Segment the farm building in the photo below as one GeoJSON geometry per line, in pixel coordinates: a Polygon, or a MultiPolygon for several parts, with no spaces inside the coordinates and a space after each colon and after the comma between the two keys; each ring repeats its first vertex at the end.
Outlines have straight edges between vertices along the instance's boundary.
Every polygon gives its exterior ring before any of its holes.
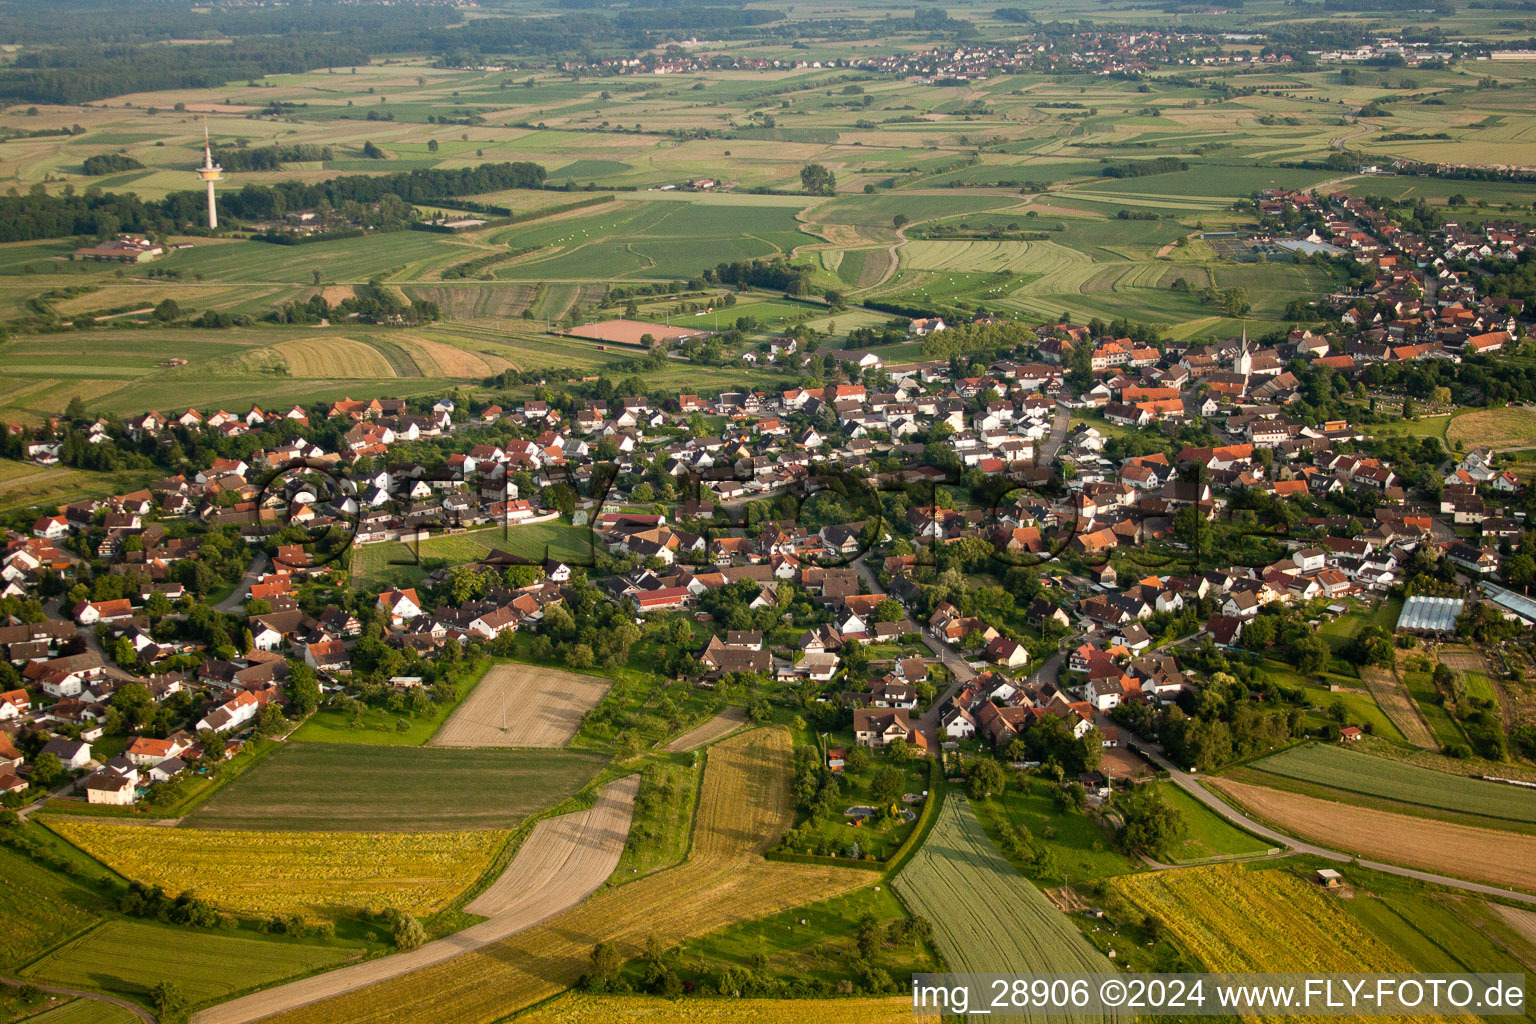
{"type": "Polygon", "coordinates": [[[710,335],[711,331],[694,328],[675,327],[664,324],[618,319],[577,326],[566,332],[567,336],[610,343],[638,346],[642,345],[642,338],[648,334],[659,343],[674,343],[710,335]]]}
{"type": "Polygon", "coordinates": [[[76,261],[90,261],[140,263],[147,262],[164,254],[163,247],[142,237],[123,235],[117,238],[77,249],[71,258],[76,261]]]}
{"type": "Polygon", "coordinates": [[[1464,601],[1458,598],[1423,596],[1411,596],[1406,600],[1396,626],[1396,630],[1423,633],[1448,633],[1454,631],[1456,620],[1463,610],[1464,601]]]}

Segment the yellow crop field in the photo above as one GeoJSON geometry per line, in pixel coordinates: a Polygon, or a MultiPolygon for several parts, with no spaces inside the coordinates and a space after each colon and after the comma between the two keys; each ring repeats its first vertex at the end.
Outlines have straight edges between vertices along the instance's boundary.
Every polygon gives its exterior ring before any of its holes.
{"type": "Polygon", "coordinates": [[[221,907],[239,913],[323,916],[342,908],[395,908],[421,916],[442,909],[482,874],[510,834],[506,830],[414,833],[236,831],[162,828],[53,817],[46,822],[53,831],[124,876],[175,893],[190,890],[221,907]]]}
{"type": "Polygon", "coordinates": [[[641,996],[598,996],[570,992],[516,1017],[517,1024],[665,1024],[684,1019],[697,1024],[823,1024],[829,1020],[847,1024],[909,1024],[914,1019],[909,998],[772,1000],[768,999],[685,999],[677,1001],[641,996]]]}
{"type": "Polygon", "coordinates": [[[854,889],[871,881],[867,872],[839,868],[766,862],[760,854],[793,824],[790,796],[791,740],[784,729],[759,729],[722,741],[708,751],[690,854],[685,863],[618,888],[605,890],[551,920],[493,945],[331,1000],[310,1005],[270,1018],[273,1024],[338,1024],[362,1020],[375,1024],[487,1024],[568,989],[588,967],[591,948],[600,941],[612,941],[626,958],[639,955],[651,934],[666,944],[854,889]]]}
{"type": "Polygon", "coordinates": [[[1179,944],[1213,972],[1411,973],[1413,967],[1333,904],[1335,898],[1281,870],[1248,871],[1231,864],[1122,876],[1109,883],[1137,908],[1160,919],[1179,944]]]}

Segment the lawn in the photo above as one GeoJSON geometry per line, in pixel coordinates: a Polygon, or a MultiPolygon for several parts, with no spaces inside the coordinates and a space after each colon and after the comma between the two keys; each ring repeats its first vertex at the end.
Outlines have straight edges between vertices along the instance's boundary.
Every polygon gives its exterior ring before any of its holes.
{"type": "Polygon", "coordinates": [[[562,751],[489,748],[396,747],[290,741],[256,768],[225,788],[187,817],[188,827],[212,829],[292,829],[318,831],[419,831],[510,828],[531,813],[557,803],[581,789],[600,769],[604,760],[596,755],[562,751]]]}
{"type": "Polygon", "coordinates": [[[594,536],[590,529],[571,525],[561,521],[517,526],[490,526],[462,533],[433,536],[422,542],[410,544],[394,541],[357,546],[351,551],[353,582],[358,588],[374,590],[392,586],[415,586],[437,568],[477,561],[497,548],[530,559],[553,558],[573,565],[586,566],[592,565],[594,536]]]}
{"type": "Polygon", "coordinates": [[[8,848],[0,847],[0,933],[6,937],[0,945],[0,968],[12,968],[26,962],[60,941],[85,929],[99,920],[97,910],[102,901],[95,893],[39,865],[29,858],[8,848]]]}
{"type": "Polygon", "coordinates": [[[1236,827],[1183,789],[1171,783],[1161,783],[1158,789],[1168,804],[1180,813],[1188,827],[1186,837],[1170,853],[1175,864],[1224,857],[1233,857],[1262,854],[1272,848],[1272,844],[1236,827]]]}
{"type": "MultiPolygon", "coordinates": [[[[987,837],[966,800],[958,795],[944,802],[931,835],[892,883],[913,913],[933,922],[935,946],[952,972],[975,973],[1018,971],[1023,967],[1040,974],[1074,974],[1110,971],[1110,965],[1048,900],[1010,865],[987,837]]],[[[1078,1021],[1116,1019],[1116,1015],[1093,1015],[1065,1017],[1078,1021]]]]}
{"type": "Polygon", "coordinates": [[[1249,769],[1355,793],[1436,809],[1529,823],[1536,822],[1536,790],[1468,778],[1343,749],[1339,746],[1314,744],[1295,747],[1248,764],[1249,769]]]}
{"type": "Polygon", "coordinates": [[[155,985],[165,980],[175,984],[193,1005],[221,999],[240,991],[263,987],[281,979],[332,967],[356,956],[359,951],[336,945],[322,945],[282,939],[237,936],[205,930],[135,921],[112,920],[56,950],[24,971],[25,978],[48,983],[87,986],[130,998],[146,1000],[155,985]]]}
{"type": "MultiPolygon", "coordinates": [[[[792,908],[766,918],[740,923],[684,942],[677,954],[677,972],[686,982],[716,984],[722,971],[750,972],[769,983],[808,980],[834,984],[845,979],[857,981],[852,962],[857,958],[856,937],[863,919],[872,919],[884,935],[910,918],[907,911],[888,886],[871,886],[809,905],[792,908]]],[[[937,971],[941,969],[930,951],[918,943],[881,941],[870,966],[887,971],[901,985],[912,973],[937,971]]],[[[626,971],[638,982],[641,968],[637,962],[626,971]]]]}
{"type": "Polygon", "coordinates": [[[975,805],[977,816],[991,834],[995,834],[995,817],[1002,812],[1017,831],[1027,828],[1037,842],[1045,842],[1055,852],[1058,870],[1050,875],[1031,875],[1032,881],[1047,885],[1063,885],[1069,877],[1080,881],[1117,875],[1136,870],[1139,866],[1114,848],[1112,830],[1083,813],[1058,810],[1051,796],[1052,785],[1041,779],[1030,778],[1022,789],[1011,784],[1002,794],[975,805]]]}

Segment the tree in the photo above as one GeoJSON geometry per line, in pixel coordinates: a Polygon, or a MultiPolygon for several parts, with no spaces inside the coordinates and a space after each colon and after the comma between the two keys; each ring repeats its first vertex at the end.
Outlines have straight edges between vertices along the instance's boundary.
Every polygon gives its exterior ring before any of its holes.
{"type": "Polygon", "coordinates": [[[1175,844],[1187,833],[1188,825],[1180,812],[1167,803],[1160,793],[1150,785],[1141,785],[1116,800],[1116,808],[1120,813],[1122,823],[1117,833],[1117,842],[1125,852],[1133,856],[1157,856],[1175,844]]]}
{"type": "Polygon", "coordinates": [[[313,668],[302,662],[289,660],[289,677],[284,684],[284,693],[295,718],[304,718],[317,709],[321,697],[317,676],[313,668]]]}
{"type": "Polygon", "coordinates": [[[1301,672],[1310,675],[1316,675],[1322,672],[1326,666],[1331,655],[1331,647],[1320,637],[1310,634],[1294,642],[1292,646],[1295,667],[1301,672]]]}
{"type": "Polygon", "coordinates": [[[845,754],[844,763],[845,774],[861,774],[869,768],[870,758],[868,751],[863,747],[855,746],[845,754]]]}
{"type": "Polygon", "coordinates": [[[44,752],[37,755],[34,761],[31,780],[35,785],[45,788],[50,788],[64,777],[64,768],[58,757],[50,752],[44,752]]]}
{"type": "Polygon", "coordinates": [[[1440,408],[1445,408],[1451,405],[1452,401],[1452,394],[1450,388],[1445,386],[1438,386],[1433,389],[1430,400],[1433,405],[1440,408]]]}
{"type": "Polygon", "coordinates": [[[175,321],[182,316],[182,311],[177,302],[171,298],[166,298],[156,306],[153,315],[155,319],[163,323],[175,321]]]}
{"type": "Polygon", "coordinates": [[[902,606],[895,600],[891,598],[887,598],[878,603],[874,611],[875,621],[879,623],[896,623],[902,621],[904,614],[902,606]]]}
{"type": "Polygon", "coordinates": [[[876,804],[885,807],[896,803],[904,791],[905,779],[903,772],[895,767],[884,766],[877,770],[871,783],[870,794],[876,804]]]}
{"type": "Polygon", "coordinates": [[[176,984],[170,981],[161,981],[155,985],[151,991],[151,1000],[156,1009],[158,1016],[163,1020],[176,1018],[185,1010],[187,1003],[185,996],[176,984]]]}
{"type": "Polygon", "coordinates": [[[967,790],[972,799],[984,799],[1003,791],[1006,785],[1006,776],[1002,767],[994,758],[982,757],[972,762],[967,771],[967,790]]]}
{"type": "Polygon", "coordinates": [[[393,932],[393,937],[396,947],[401,950],[410,950],[419,947],[426,939],[426,933],[419,921],[411,915],[397,912],[393,932]]]}
{"type": "Polygon", "coordinates": [[[910,223],[908,216],[904,214],[898,213],[893,218],[893,227],[898,230],[910,223]]]}
{"type": "Polygon", "coordinates": [[[623,962],[623,956],[612,942],[600,942],[593,947],[590,955],[591,969],[583,975],[579,983],[584,990],[595,992],[602,992],[610,990],[618,980],[619,972],[623,962]]]}
{"type": "Polygon", "coordinates": [[[429,153],[437,153],[439,149],[439,143],[434,139],[428,139],[427,148],[429,153]]]}
{"type": "Polygon", "coordinates": [[[802,169],[800,173],[803,189],[810,194],[819,195],[832,195],[835,189],[835,176],[832,171],[822,164],[807,164],[802,169]]]}

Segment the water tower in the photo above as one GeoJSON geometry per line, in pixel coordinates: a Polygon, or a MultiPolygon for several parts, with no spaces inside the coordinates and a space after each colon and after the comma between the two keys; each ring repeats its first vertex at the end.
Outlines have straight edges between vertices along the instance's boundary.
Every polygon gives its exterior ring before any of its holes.
{"type": "Polygon", "coordinates": [[[211,230],[217,227],[217,219],[215,199],[215,182],[221,180],[222,174],[222,168],[213,161],[206,122],[205,120],[205,162],[197,171],[201,179],[206,182],[207,190],[208,214],[208,225],[211,230]]]}

